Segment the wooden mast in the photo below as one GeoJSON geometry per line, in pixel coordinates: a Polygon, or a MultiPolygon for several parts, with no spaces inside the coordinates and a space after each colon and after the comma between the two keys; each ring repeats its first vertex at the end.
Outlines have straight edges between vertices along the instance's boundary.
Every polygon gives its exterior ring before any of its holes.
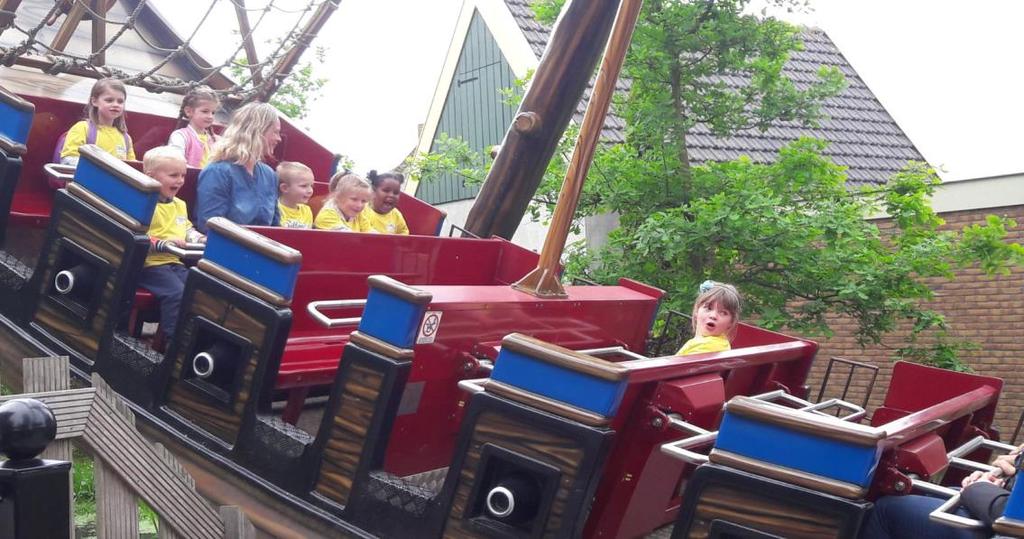
{"type": "Polygon", "coordinates": [[[542,250],[537,268],[512,286],[517,289],[541,297],[567,297],[558,276],[560,257],[563,251],[569,230],[602,129],[622,64],[629,47],[632,34],[643,0],[623,0],[620,6],[574,150],[542,250]]]}
{"type": "Polygon", "coordinates": [[[466,230],[479,237],[500,236],[510,240],[518,226],[566,127],[576,109],[608,38],[619,0],[574,0],[566,5],[552,33],[548,46],[526,91],[515,121],[507,132],[488,176],[467,218],[466,230]]]}
{"type": "Polygon", "coordinates": [[[246,9],[245,0],[234,0],[234,5],[240,34],[243,38],[243,42],[246,58],[251,75],[252,80],[257,84],[261,84],[263,80],[261,74],[259,65],[260,61],[252,38],[252,31],[246,9]]]}
{"type": "Polygon", "coordinates": [[[305,26],[300,36],[289,51],[276,63],[256,96],[256,100],[265,102],[270,98],[288,76],[305,51],[331,16],[338,8],[341,0],[327,0],[322,2],[305,26]]]}

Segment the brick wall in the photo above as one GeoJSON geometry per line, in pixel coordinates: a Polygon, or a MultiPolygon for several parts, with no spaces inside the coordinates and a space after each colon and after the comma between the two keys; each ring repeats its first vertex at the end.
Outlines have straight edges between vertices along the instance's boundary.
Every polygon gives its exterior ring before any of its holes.
{"type": "MultiPolygon", "coordinates": [[[[1024,270],[1016,269],[1008,276],[985,276],[981,270],[972,268],[959,272],[955,280],[933,279],[931,284],[936,293],[933,308],[945,314],[953,334],[979,343],[981,350],[964,352],[962,357],[977,373],[1002,378],[1005,383],[997,413],[997,425],[1005,441],[1012,436],[1024,407],[1024,270]]],[[[880,366],[878,380],[869,405],[872,410],[880,404],[887,388],[891,372],[893,351],[876,345],[862,350],[853,338],[853,322],[836,317],[829,321],[835,330],[834,338],[821,341],[821,349],[809,380],[812,398],[817,396],[829,358],[835,355],[880,366]]],[[[1024,205],[944,213],[947,228],[958,229],[969,224],[983,221],[987,214],[1005,215],[1016,220],[1019,226],[1009,232],[1009,241],[1024,244],[1024,205]]],[[[836,365],[824,397],[839,396],[849,369],[836,365]]],[[[870,377],[865,374],[855,378],[847,400],[860,403],[870,377]]],[[[898,346],[902,341],[902,336],[894,334],[885,339],[898,346]]]]}

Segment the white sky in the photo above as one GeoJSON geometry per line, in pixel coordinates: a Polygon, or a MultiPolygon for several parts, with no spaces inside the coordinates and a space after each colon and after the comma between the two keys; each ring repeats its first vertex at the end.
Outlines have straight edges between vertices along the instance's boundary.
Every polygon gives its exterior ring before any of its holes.
{"type": "MultiPolygon", "coordinates": [[[[1024,2],[1017,0],[981,0],[974,2],[947,0],[810,0],[813,13],[781,17],[824,29],[929,162],[943,169],[946,180],[1024,172],[1024,102],[1023,35],[1018,29],[1024,18],[1024,2]]],[[[306,123],[315,136],[332,150],[351,156],[359,169],[396,167],[417,143],[417,127],[425,120],[462,0],[344,0],[316,41],[330,50],[320,74],[331,79],[306,123]]],[[[184,17],[173,8],[162,8],[173,18],[184,17]]]]}

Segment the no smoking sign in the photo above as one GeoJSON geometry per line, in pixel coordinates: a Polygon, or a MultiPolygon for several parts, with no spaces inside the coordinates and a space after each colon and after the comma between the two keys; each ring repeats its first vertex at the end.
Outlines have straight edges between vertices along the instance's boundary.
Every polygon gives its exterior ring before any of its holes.
{"type": "Polygon", "coordinates": [[[433,343],[438,332],[443,312],[439,311],[427,311],[424,316],[416,342],[418,344],[428,344],[433,343]]]}

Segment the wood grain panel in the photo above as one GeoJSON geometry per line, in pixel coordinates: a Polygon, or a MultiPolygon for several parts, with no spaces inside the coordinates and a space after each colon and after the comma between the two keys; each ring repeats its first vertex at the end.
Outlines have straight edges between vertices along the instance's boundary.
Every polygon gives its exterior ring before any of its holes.
{"type": "Polygon", "coordinates": [[[330,434],[324,448],[320,471],[314,491],[327,498],[341,505],[345,505],[351,493],[352,485],[361,457],[376,405],[384,379],[382,373],[355,363],[346,368],[339,410],[333,421],[330,434]]]}
{"type": "Polygon", "coordinates": [[[752,492],[744,492],[722,485],[711,485],[704,490],[697,505],[696,514],[688,535],[691,539],[702,539],[708,536],[710,523],[715,519],[725,520],[792,539],[833,538],[840,537],[839,530],[843,522],[840,516],[813,510],[799,505],[787,504],[779,500],[759,495],[752,492]]]}
{"type": "Polygon", "coordinates": [[[42,349],[34,346],[21,334],[21,330],[8,325],[9,321],[3,318],[0,322],[0,376],[7,387],[18,393],[23,392],[23,359],[29,357],[35,357],[45,353],[42,349]]]}
{"type": "MultiPolygon", "coordinates": [[[[232,406],[229,408],[195,391],[183,383],[183,371],[191,361],[190,350],[178,348],[172,372],[172,382],[168,399],[168,407],[230,445],[237,441],[243,414],[252,394],[254,379],[262,350],[260,346],[268,329],[265,325],[225,300],[197,288],[187,309],[190,314],[205,317],[242,336],[251,342],[251,352],[243,367],[241,382],[232,406]]],[[[180,342],[191,342],[196,325],[187,323],[180,342]]]]}
{"type": "MultiPolygon", "coordinates": [[[[178,463],[169,463],[166,452],[156,450],[135,428],[135,419],[127,404],[98,376],[94,375],[92,379],[96,397],[88,425],[83,433],[83,439],[89,451],[94,455],[97,465],[102,461],[110,471],[113,478],[122,483],[157,511],[163,523],[174,529],[180,536],[199,539],[218,539],[224,537],[224,527],[216,511],[211,508],[207,501],[196,493],[191,479],[183,479],[178,463]]],[[[125,537],[129,536],[116,533],[109,537],[125,537]]]]}
{"type": "Polygon", "coordinates": [[[125,246],[93,223],[70,211],[62,211],[57,226],[58,236],[67,238],[105,261],[113,270],[103,285],[103,291],[94,315],[85,325],[57,303],[46,297],[55,274],[59,251],[57,242],[51,242],[49,251],[45,253],[47,265],[39,284],[38,293],[42,299],[35,315],[35,321],[64,340],[70,346],[90,359],[95,360],[104,329],[113,314],[111,310],[115,303],[115,290],[118,284],[117,270],[122,265],[125,253],[125,246]]]}
{"type": "Polygon", "coordinates": [[[543,537],[553,537],[559,532],[570,493],[577,478],[579,466],[584,457],[584,452],[577,441],[564,436],[537,428],[537,424],[532,424],[492,411],[484,411],[479,416],[464,461],[444,534],[445,538],[462,538],[479,537],[480,531],[470,527],[464,518],[484,445],[489,443],[553,466],[561,472],[560,480],[543,533],[543,537]]]}

